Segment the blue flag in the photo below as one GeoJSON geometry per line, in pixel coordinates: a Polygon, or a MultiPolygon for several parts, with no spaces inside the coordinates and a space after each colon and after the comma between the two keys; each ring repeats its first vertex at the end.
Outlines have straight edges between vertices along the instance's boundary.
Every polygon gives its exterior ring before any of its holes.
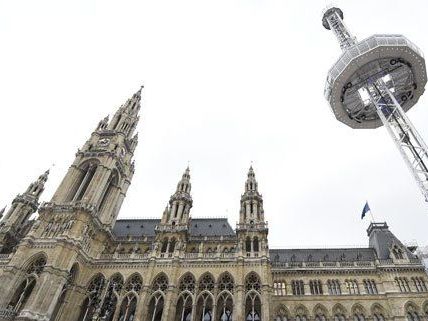
{"type": "Polygon", "coordinates": [[[366,213],[370,211],[370,208],[367,201],[366,202],[366,203],[364,207],[361,215],[361,219],[363,219],[365,217],[366,213]]]}

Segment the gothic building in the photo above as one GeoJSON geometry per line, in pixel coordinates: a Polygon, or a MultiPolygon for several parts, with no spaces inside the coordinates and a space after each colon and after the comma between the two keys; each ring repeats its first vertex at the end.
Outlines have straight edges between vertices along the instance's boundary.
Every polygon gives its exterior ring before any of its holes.
{"type": "Polygon", "coordinates": [[[368,230],[369,245],[365,248],[319,249],[269,249],[267,224],[261,195],[253,168],[249,169],[240,203],[239,222],[234,230],[226,219],[192,218],[191,175],[188,167],[184,172],[160,219],[116,219],[134,175],[133,156],[138,140],[135,130],[139,117],[141,89],[118,109],[111,120],[107,117],[102,120],[78,153],[50,201],[39,204],[49,173],[44,173],[21,194],[16,197],[9,208],[1,211],[0,240],[0,320],[81,321],[285,321],[385,321],[394,320],[422,321],[428,318],[427,276],[419,258],[414,254],[415,248],[407,248],[392,233],[386,223],[371,223],[368,230]]]}

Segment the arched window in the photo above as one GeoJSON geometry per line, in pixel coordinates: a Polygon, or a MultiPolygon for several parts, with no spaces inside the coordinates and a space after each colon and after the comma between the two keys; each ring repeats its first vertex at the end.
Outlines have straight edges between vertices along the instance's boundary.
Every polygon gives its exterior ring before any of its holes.
{"type": "Polygon", "coordinates": [[[102,306],[100,313],[101,319],[104,321],[112,321],[116,309],[118,298],[122,290],[124,281],[122,275],[115,273],[110,279],[107,283],[108,287],[103,299],[102,306]]]}
{"type": "Polygon", "coordinates": [[[97,167],[97,163],[93,162],[88,162],[84,164],[78,169],[80,170],[80,174],[74,186],[75,190],[73,188],[73,193],[71,193],[71,199],[67,199],[69,200],[76,201],[80,201],[83,197],[84,196],[91,181],[96,171],[97,167]]]}
{"type": "Polygon", "coordinates": [[[259,252],[259,241],[258,237],[254,237],[253,242],[253,248],[254,252],[259,252]]]}
{"type": "Polygon", "coordinates": [[[252,238],[248,237],[247,236],[245,244],[246,252],[251,252],[251,239],[252,238]]]}
{"type": "Polygon", "coordinates": [[[219,277],[218,284],[219,291],[223,291],[226,290],[232,293],[233,293],[234,287],[234,281],[232,276],[227,272],[225,272],[219,277]]]}
{"type": "Polygon", "coordinates": [[[217,303],[217,311],[216,316],[217,314],[218,321],[232,321],[233,307],[233,301],[232,297],[230,293],[226,291],[222,291],[219,295],[217,303]]]}
{"type": "Polygon", "coordinates": [[[175,320],[178,321],[191,321],[192,319],[192,302],[193,304],[192,296],[187,292],[182,292],[179,296],[177,303],[177,307],[175,320]]]}
{"type": "Polygon", "coordinates": [[[161,321],[163,312],[164,304],[164,297],[165,293],[168,288],[168,279],[165,274],[161,273],[156,277],[152,283],[151,289],[152,293],[153,293],[149,303],[149,320],[154,321],[161,321]]]}
{"type": "Polygon", "coordinates": [[[105,187],[103,194],[100,200],[98,208],[101,213],[109,208],[109,202],[111,203],[115,196],[115,191],[117,190],[119,181],[118,177],[118,173],[115,169],[110,175],[105,187]]]}
{"type": "Polygon", "coordinates": [[[126,292],[135,291],[133,292],[140,293],[140,290],[141,292],[143,282],[142,278],[139,274],[135,273],[128,278],[126,282],[125,287],[126,292]]]}
{"type": "Polygon", "coordinates": [[[355,305],[352,310],[353,316],[353,321],[366,321],[366,315],[365,311],[361,305],[355,305]]]}
{"type": "Polygon", "coordinates": [[[213,318],[213,299],[212,294],[206,291],[203,291],[199,296],[197,301],[197,305],[196,320],[207,321],[214,321],[213,318]]]}
{"type": "Polygon", "coordinates": [[[289,321],[289,319],[290,319],[286,309],[284,307],[280,307],[277,311],[275,315],[274,321],[289,321]]]}
{"type": "Polygon", "coordinates": [[[80,315],[77,321],[88,321],[92,320],[98,304],[101,299],[101,294],[103,289],[105,285],[105,277],[101,274],[97,274],[88,284],[86,291],[86,297],[83,302],[81,306],[81,310],[80,315]]]}
{"type": "Polygon", "coordinates": [[[176,241],[175,237],[174,239],[173,237],[170,242],[169,249],[169,253],[173,253],[175,249],[176,241]]]}
{"type": "Polygon", "coordinates": [[[334,321],[344,321],[346,320],[345,315],[341,313],[338,313],[334,315],[334,321]]]}
{"type": "Polygon", "coordinates": [[[37,278],[42,272],[46,264],[46,259],[43,255],[39,257],[34,259],[27,267],[25,271],[25,277],[16,290],[10,301],[8,305],[13,310],[16,315],[22,310],[31,294],[36,284],[37,278]]]}
{"type": "Polygon", "coordinates": [[[136,308],[137,304],[137,299],[135,295],[133,294],[127,294],[123,300],[121,305],[119,314],[118,321],[133,321],[135,317],[136,308]]]}
{"type": "Polygon", "coordinates": [[[193,301],[192,296],[195,292],[195,287],[196,281],[194,276],[190,273],[186,273],[185,275],[181,277],[179,284],[179,289],[181,293],[180,294],[177,303],[177,307],[175,321],[192,321],[192,307],[193,301]]]}
{"type": "Polygon", "coordinates": [[[256,273],[252,272],[248,274],[245,281],[245,290],[247,291],[254,290],[258,292],[260,292],[261,284],[259,276],[256,273]]]}
{"type": "Polygon", "coordinates": [[[406,308],[406,313],[407,321],[420,321],[420,317],[418,313],[417,308],[412,304],[408,304],[406,308]]]}
{"type": "Polygon", "coordinates": [[[69,275],[68,273],[67,279],[63,287],[60,295],[56,305],[50,319],[52,321],[56,321],[61,319],[62,314],[66,300],[67,295],[68,296],[75,284],[75,281],[77,277],[79,267],[77,263],[75,263],[70,270],[69,275]]]}
{"type": "Polygon", "coordinates": [[[214,288],[214,284],[215,284],[213,276],[209,273],[205,273],[204,276],[203,274],[199,280],[198,288],[199,292],[206,291],[208,291],[212,292],[214,288]]]}
{"type": "Polygon", "coordinates": [[[318,304],[314,309],[315,321],[326,321],[327,319],[326,314],[327,316],[327,309],[322,305],[318,304]]]}
{"type": "Polygon", "coordinates": [[[161,253],[165,253],[167,251],[168,245],[168,238],[164,238],[162,242],[161,253]]]}
{"type": "Polygon", "coordinates": [[[247,294],[245,306],[245,320],[248,321],[261,321],[261,303],[260,298],[258,293],[253,290],[247,294]]]}
{"type": "Polygon", "coordinates": [[[338,304],[333,307],[333,321],[346,321],[346,311],[342,305],[338,304]]]}

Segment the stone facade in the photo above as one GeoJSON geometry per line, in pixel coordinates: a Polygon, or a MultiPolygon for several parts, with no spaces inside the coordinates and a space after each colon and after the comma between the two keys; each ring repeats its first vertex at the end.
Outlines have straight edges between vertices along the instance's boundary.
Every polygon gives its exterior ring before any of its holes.
{"type": "Polygon", "coordinates": [[[0,320],[89,321],[184,321],[234,320],[239,321],[273,320],[318,321],[366,321],[402,320],[417,321],[428,318],[427,276],[419,258],[393,235],[385,223],[372,223],[368,230],[369,244],[367,248],[321,249],[269,249],[267,223],[264,216],[262,196],[259,192],[254,170],[250,168],[241,200],[240,219],[234,231],[225,219],[191,218],[192,199],[191,194],[190,169],[186,169],[160,219],[116,220],[134,173],[133,154],[139,138],[134,133],[139,117],[141,89],[122,105],[111,120],[104,118],[80,150],[50,202],[38,203],[49,173],[40,176],[24,193],[17,196],[8,211],[1,211],[0,240],[0,320]],[[36,210],[39,214],[35,220],[28,219],[36,210]]]}

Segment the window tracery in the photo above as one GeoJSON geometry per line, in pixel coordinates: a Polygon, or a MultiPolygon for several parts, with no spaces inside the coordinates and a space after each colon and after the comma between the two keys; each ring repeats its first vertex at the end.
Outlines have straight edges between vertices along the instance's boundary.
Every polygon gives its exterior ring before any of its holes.
{"type": "Polygon", "coordinates": [[[98,274],[90,281],[87,287],[86,294],[86,298],[85,298],[81,307],[81,311],[78,321],[88,321],[92,320],[95,314],[96,310],[101,302],[101,294],[105,284],[105,280],[104,275],[98,274]]]}
{"type": "Polygon", "coordinates": [[[288,314],[285,308],[284,307],[280,307],[277,311],[275,315],[274,321],[288,321],[289,319],[288,314]]]}
{"type": "Polygon", "coordinates": [[[143,281],[140,275],[138,274],[132,274],[128,279],[125,286],[125,289],[127,292],[134,291],[139,294],[142,288],[143,281]]]}
{"type": "Polygon", "coordinates": [[[213,291],[214,287],[214,280],[211,274],[207,273],[201,277],[201,278],[199,282],[198,288],[200,292],[204,291],[205,290],[209,291],[213,291]]]}
{"type": "Polygon", "coordinates": [[[232,277],[229,273],[226,272],[221,275],[218,282],[219,286],[218,286],[220,291],[226,290],[232,293],[233,293],[234,287],[234,281],[232,277]]]}
{"type": "Polygon", "coordinates": [[[258,292],[260,292],[261,286],[260,278],[259,277],[256,273],[252,272],[246,277],[245,286],[246,291],[249,291],[254,290],[258,292]]]}

